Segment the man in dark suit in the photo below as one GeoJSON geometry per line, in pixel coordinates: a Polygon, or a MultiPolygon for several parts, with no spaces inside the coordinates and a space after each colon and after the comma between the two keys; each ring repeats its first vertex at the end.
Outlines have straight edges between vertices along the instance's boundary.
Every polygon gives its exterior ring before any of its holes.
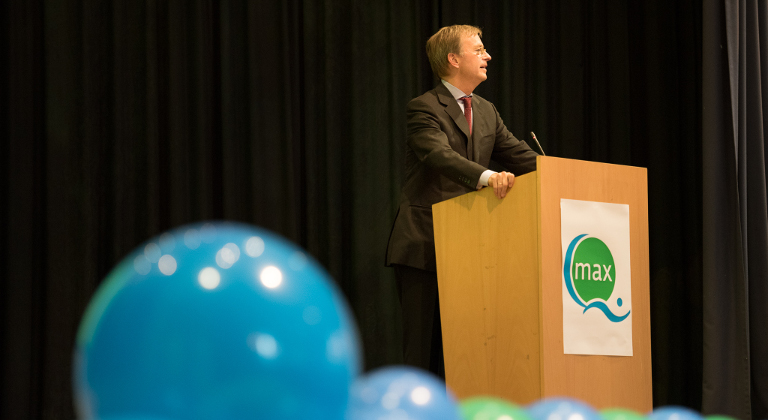
{"type": "Polygon", "coordinates": [[[434,89],[410,101],[407,107],[407,139],[405,180],[398,210],[388,243],[386,264],[394,267],[402,310],[405,363],[426,369],[444,378],[432,215],[433,204],[488,186],[493,188],[496,196],[501,200],[513,186],[515,176],[535,170],[536,153],[507,130],[494,105],[471,92],[487,77],[487,65],[491,59],[481,40],[482,31],[474,26],[458,25],[443,28],[428,40],[426,47],[432,69],[441,79],[441,83],[434,89]],[[511,171],[497,173],[487,169],[492,159],[511,171]]]}

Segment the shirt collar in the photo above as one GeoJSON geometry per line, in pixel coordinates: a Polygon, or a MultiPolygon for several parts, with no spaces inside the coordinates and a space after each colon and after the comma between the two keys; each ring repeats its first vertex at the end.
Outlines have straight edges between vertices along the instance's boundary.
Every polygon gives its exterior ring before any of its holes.
{"type": "Polygon", "coordinates": [[[445,80],[441,80],[441,81],[450,92],[457,101],[461,98],[467,96],[473,97],[472,93],[468,95],[467,95],[459,89],[451,84],[445,80]]]}

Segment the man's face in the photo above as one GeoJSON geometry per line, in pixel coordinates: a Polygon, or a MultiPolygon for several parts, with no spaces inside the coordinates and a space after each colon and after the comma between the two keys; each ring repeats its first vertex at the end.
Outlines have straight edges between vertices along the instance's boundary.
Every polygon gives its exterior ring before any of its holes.
{"type": "Polygon", "coordinates": [[[462,54],[457,57],[460,78],[468,82],[478,84],[487,79],[487,62],[491,60],[491,56],[485,51],[484,46],[479,36],[477,34],[463,38],[461,43],[462,49],[462,54]]]}

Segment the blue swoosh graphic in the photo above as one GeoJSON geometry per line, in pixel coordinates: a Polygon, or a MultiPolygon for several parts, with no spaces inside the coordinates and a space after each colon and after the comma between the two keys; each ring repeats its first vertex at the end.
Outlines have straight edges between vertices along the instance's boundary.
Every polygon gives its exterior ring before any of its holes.
{"type": "Polygon", "coordinates": [[[563,272],[565,279],[565,283],[568,291],[570,295],[576,303],[583,307],[587,307],[581,300],[576,293],[574,289],[573,283],[571,277],[570,271],[574,249],[579,240],[588,234],[581,234],[574,238],[569,245],[566,254],[565,263],[563,268],[563,272]]]}
{"type": "Polygon", "coordinates": [[[629,315],[631,311],[628,311],[624,316],[618,316],[612,313],[605,303],[604,301],[594,301],[587,306],[576,293],[574,289],[570,271],[574,250],[579,240],[588,234],[581,234],[574,238],[569,245],[567,249],[563,271],[566,287],[569,293],[569,294],[576,303],[585,308],[583,312],[584,314],[588,309],[595,308],[601,310],[608,319],[613,322],[619,322],[624,320],[629,315]]]}
{"type": "Polygon", "coordinates": [[[624,316],[618,316],[612,313],[605,303],[602,301],[594,301],[585,307],[583,313],[585,313],[588,309],[592,308],[596,308],[601,310],[610,321],[615,322],[619,322],[625,319],[629,315],[630,311],[628,311],[624,316]]]}

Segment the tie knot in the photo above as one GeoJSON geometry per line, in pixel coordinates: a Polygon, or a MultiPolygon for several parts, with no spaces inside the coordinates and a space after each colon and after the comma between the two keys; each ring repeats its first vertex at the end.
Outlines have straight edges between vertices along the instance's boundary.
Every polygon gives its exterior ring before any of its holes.
{"type": "Polygon", "coordinates": [[[466,96],[459,98],[463,101],[465,109],[471,109],[471,97],[469,96],[466,96]]]}

